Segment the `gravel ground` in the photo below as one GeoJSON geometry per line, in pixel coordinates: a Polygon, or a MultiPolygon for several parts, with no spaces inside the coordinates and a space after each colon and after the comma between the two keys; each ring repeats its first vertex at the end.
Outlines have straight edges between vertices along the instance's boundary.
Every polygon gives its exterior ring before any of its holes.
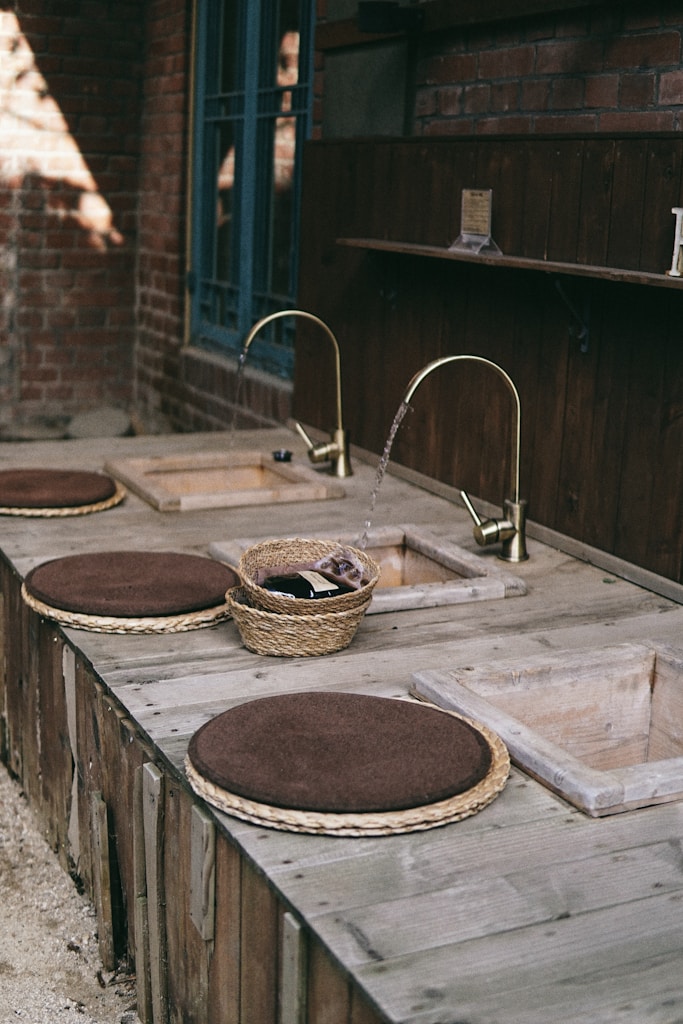
{"type": "Polygon", "coordinates": [[[57,858],[43,838],[19,786],[11,778],[0,763],[0,1024],[15,1024],[19,1019],[31,1024],[139,1024],[135,1009],[135,981],[123,968],[113,974],[104,971],[99,956],[94,911],[59,864],[57,858]]]}

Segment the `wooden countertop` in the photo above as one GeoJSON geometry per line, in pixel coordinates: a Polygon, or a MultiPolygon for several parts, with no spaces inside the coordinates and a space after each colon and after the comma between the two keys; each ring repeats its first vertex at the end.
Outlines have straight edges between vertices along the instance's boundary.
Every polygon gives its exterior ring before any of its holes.
{"type": "MultiPolygon", "coordinates": [[[[683,1016],[683,804],[670,804],[600,819],[589,819],[514,768],[505,791],[483,812],[459,823],[421,833],[380,838],[317,837],[266,830],[217,813],[217,820],[291,908],[323,942],[337,964],[360,984],[374,1007],[394,1024],[500,1024],[567,1024],[609,1022],[672,1024],[683,1016]]],[[[529,561],[513,568],[527,582],[527,596],[366,617],[349,649],[323,659],[262,658],[245,651],[232,621],[199,631],[165,636],[116,636],[65,629],[67,641],[82,653],[156,750],[159,762],[184,781],[182,763],[189,738],[199,725],[231,705],[261,695],[322,687],[406,697],[413,671],[639,640],[683,644],[683,606],[531,539],[529,561]]],[[[3,519],[2,553],[21,575],[40,562],[73,553],[122,547],[207,553],[211,543],[241,537],[274,536],[364,528],[376,466],[356,462],[343,499],[244,509],[159,514],[131,493],[117,509],[75,519],[3,519]]],[[[224,449],[228,436],[213,434],[0,445],[0,469],[22,465],[100,468],[108,458],[224,449]]],[[[465,510],[390,474],[380,489],[372,525],[417,523],[488,559],[496,554],[476,548],[465,510]]],[[[269,451],[285,445],[305,459],[298,437],[284,431],[238,433],[235,445],[269,451]]]]}

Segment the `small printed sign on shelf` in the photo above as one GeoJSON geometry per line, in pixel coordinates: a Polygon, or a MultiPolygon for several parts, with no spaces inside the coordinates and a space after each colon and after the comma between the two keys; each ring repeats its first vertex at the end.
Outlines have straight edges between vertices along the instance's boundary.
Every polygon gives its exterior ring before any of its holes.
{"type": "Polygon", "coordinates": [[[493,240],[491,234],[492,212],[492,198],[493,194],[491,189],[463,189],[461,196],[461,227],[459,237],[449,246],[449,251],[482,254],[501,254],[501,250],[493,240]]]}

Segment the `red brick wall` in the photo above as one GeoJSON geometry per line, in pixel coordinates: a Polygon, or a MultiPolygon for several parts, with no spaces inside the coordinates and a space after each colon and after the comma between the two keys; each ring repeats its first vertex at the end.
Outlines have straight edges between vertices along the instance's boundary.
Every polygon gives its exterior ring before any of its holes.
{"type": "Polygon", "coordinates": [[[103,404],[129,406],[132,394],[133,364],[139,68],[142,31],[142,0],[57,4],[41,0],[22,0],[4,6],[0,14],[0,267],[3,282],[0,318],[0,436],[21,436],[26,425],[57,427],[75,412],[103,404]]]}
{"type": "Polygon", "coordinates": [[[679,130],[683,125],[683,71],[681,67],[683,20],[683,2],[649,4],[641,3],[610,7],[594,7],[448,32],[423,37],[416,77],[415,135],[587,132],[649,132],[679,130]]]}
{"type": "Polygon", "coordinates": [[[185,228],[186,222],[188,120],[188,62],[190,31],[190,4],[182,0],[151,0],[147,4],[147,35],[146,58],[143,71],[144,97],[141,130],[139,217],[138,339],[136,366],[138,407],[145,417],[163,414],[167,419],[182,419],[179,367],[184,327],[185,228]]]}

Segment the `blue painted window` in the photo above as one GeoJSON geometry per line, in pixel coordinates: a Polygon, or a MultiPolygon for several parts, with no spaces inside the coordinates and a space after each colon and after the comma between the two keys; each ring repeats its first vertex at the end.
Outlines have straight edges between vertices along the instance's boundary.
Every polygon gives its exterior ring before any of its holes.
{"type": "MultiPolygon", "coordinates": [[[[310,130],[314,0],[197,0],[196,31],[191,251],[191,268],[188,280],[191,303],[191,343],[228,354],[240,355],[245,335],[256,321],[270,313],[293,306],[296,290],[302,145],[310,130]]],[[[281,377],[291,378],[293,369],[293,326],[286,318],[265,329],[250,352],[249,363],[281,377]]]]}

